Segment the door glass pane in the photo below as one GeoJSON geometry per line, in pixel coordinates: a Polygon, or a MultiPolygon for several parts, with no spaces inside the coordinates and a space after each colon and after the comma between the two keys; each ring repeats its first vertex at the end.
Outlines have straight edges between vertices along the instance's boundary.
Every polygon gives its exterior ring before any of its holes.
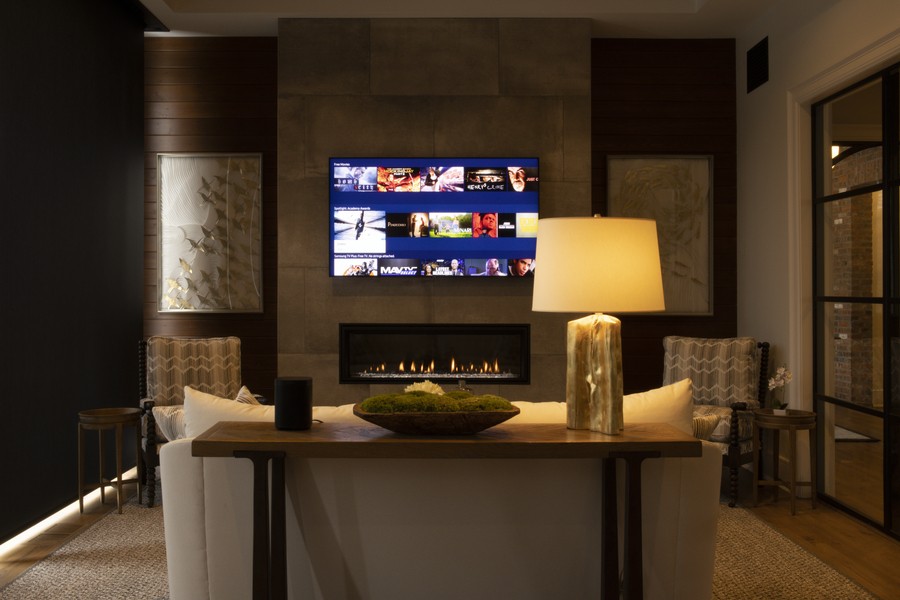
{"type": "Polygon", "coordinates": [[[882,419],[846,408],[828,404],[824,408],[823,429],[823,488],[826,493],[853,509],[879,523],[883,523],[883,492],[884,488],[883,467],[884,448],[882,419]]]}
{"type": "Polygon", "coordinates": [[[823,161],[821,191],[823,195],[837,194],[881,181],[882,177],[882,103],[882,85],[880,79],[853,90],[822,106],[821,133],[823,161]]]}
{"type": "Polygon", "coordinates": [[[825,395],[866,407],[884,409],[883,370],[883,311],[880,305],[844,302],[840,303],[824,303],[820,356],[823,360],[820,371],[822,389],[825,395]]]}
{"type": "MultiPolygon", "coordinates": [[[[900,295],[900,253],[900,215],[898,201],[900,198],[900,188],[895,187],[892,189],[886,188],[885,193],[892,199],[894,214],[893,223],[890,227],[891,231],[885,232],[885,240],[889,240],[890,246],[884,248],[885,258],[885,268],[889,269],[890,280],[888,284],[889,288],[886,294],[897,300],[900,295]]],[[[894,313],[897,314],[897,309],[893,308],[894,313]]]]}
{"type": "Polygon", "coordinates": [[[820,267],[820,295],[835,296],[878,297],[882,295],[883,283],[883,245],[882,192],[877,192],[829,202],[818,206],[820,227],[818,263],[820,267]]]}

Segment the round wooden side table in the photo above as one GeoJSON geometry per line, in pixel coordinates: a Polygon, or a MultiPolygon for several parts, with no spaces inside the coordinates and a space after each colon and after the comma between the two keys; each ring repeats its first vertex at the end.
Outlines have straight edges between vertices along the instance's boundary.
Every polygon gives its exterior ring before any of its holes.
{"type": "Polygon", "coordinates": [[[122,514],[123,484],[137,482],[139,503],[141,498],[141,478],[142,472],[140,423],[141,409],[136,408],[102,408],[85,410],[78,413],[78,494],[80,510],[83,514],[84,506],[83,499],[85,490],[83,461],[84,430],[98,430],[99,448],[99,485],[101,493],[101,502],[105,503],[105,486],[114,486],[117,491],[117,505],[118,513],[122,514]],[[135,427],[136,451],[138,474],[136,478],[122,480],[123,431],[125,427],[135,427]],[[104,479],[103,474],[103,430],[115,429],[116,457],[116,480],[104,479]]]}
{"type": "Polygon", "coordinates": [[[753,504],[757,505],[759,486],[774,486],[774,501],[778,500],[779,487],[786,486],[790,494],[790,508],[792,516],[796,514],[796,493],[798,487],[811,487],[811,507],[816,508],[816,441],[815,436],[816,414],[808,411],[788,409],[784,415],[776,414],[769,408],[754,409],[753,428],[753,504]],[[808,432],[810,453],[810,481],[797,482],[796,445],[796,433],[804,430],[808,432]],[[773,441],[773,480],[763,480],[759,478],[760,464],[759,466],[762,431],[766,429],[774,430],[773,441]],[[789,445],[788,461],[790,470],[790,478],[786,481],[779,477],[779,433],[782,429],[788,431],[789,445]]]}

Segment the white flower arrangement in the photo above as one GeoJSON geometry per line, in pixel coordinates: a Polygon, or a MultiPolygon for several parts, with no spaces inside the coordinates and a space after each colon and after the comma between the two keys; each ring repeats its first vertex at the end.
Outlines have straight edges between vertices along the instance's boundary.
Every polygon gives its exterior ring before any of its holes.
{"type": "Polygon", "coordinates": [[[427,380],[421,382],[417,382],[407,386],[404,390],[406,392],[421,391],[439,395],[444,395],[444,390],[439,385],[427,380]]]}
{"type": "Polygon", "coordinates": [[[777,369],[775,373],[768,381],[768,388],[771,394],[772,400],[772,407],[776,409],[782,409],[786,407],[787,403],[783,402],[784,390],[785,386],[792,381],[792,372],[783,365],[777,369]],[[782,400],[776,399],[776,393],[780,388],[782,395],[782,400]]]}

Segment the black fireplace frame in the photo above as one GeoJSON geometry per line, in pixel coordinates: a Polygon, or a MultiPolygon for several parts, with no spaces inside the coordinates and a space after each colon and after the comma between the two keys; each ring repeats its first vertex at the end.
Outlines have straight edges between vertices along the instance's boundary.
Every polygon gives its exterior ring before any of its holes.
{"type": "Polygon", "coordinates": [[[360,333],[377,334],[396,334],[400,329],[407,333],[426,335],[458,334],[463,335],[517,335],[520,350],[519,371],[515,377],[500,377],[480,376],[476,380],[463,374],[444,376],[436,374],[424,374],[416,379],[426,379],[437,382],[466,382],[484,384],[529,384],[531,356],[530,345],[530,324],[438,324],[416,323],[339,323],[339,382],[343,384],[397,383],[413,383],[413,378],[403,379],[368,375],[364,378],[352,374],[348,349],[351,343],[350,336],[360,333]]]}

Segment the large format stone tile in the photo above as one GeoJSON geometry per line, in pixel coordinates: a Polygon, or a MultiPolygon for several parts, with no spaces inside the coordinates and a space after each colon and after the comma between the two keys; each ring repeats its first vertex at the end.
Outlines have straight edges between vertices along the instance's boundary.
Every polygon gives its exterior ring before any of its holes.
{"type": "Polygon", "coordinates": [[[566,354],[560,354],[544,355],[540,354],[532,356],[531,369],[531,384],[527,386],[509,386],[510,392],[506,397],[511,400],[516,400],[536,402],[543,402],[548,401],[565,402],[566,372],[566,354]]]}
{"type": "Polygon", "coordinates": [[[590,95],[590,63],[591,27],[589,19],[500,19],[500,92],[504,95],[590,95]]]}
{"type": "Polygon", "coordinates": [[[374,280],[359,278],[329,278],[327,269],[308,269],[305,293],[306,315],[306,352],[336,353],[338,349],[338,324],[342,322],[430,322],[429,298],[422,294],[421,281],[405,281],[401,278],[378,278],[374,280]]]}
{"type": "Polygon", "coordinates": [[[563,143],[564,135],[562,101],[556,98],[465,97],[436,99],[434,106],[434,147],[438,156],[536,156],[540,158],[541,179],[561,180],[563,176],[563,143]]]}
{"type": "Polygon", "coordinates": [[[278,95],[364,94],[369,92],[370,72],[369,19],[281,19],[279,23],[278,46],[278,95]]]}
{"type": "Polygon", "coordinates": [[[279,375],[313,375],[317,404],[357,402],[383,386],[337,384],[338,322],[526,322],[532,324],[533,383],[528,386],[486,386],[505,396],[515,390],[518,399],[543,399],[564,395],[566,315],[530,312],[532,281],[430,281],[329,279],[328,274],[328,157],[339,156],[538,156],[541,161],[541,216],[590,216],[590,27],[587,20],[527,19],[289,19],[279,22],[279,132],[278,137],[279,249],[279,375]]]}
{"type": "Polygon", "coordinates": [[[585,315],[575,315],[568,313],[531,312],[531,328],[532,356],[566,354],[566,340],[567,322],[574,318],[578,318],[585,315]]]}
{"type": "Polygon", "coordinates": [[[300,179],[306,176],[307,128],[308,115],[304,96],[278,99],[278,131],[277,135],[278,153],[278,174],[279,184],[288,181],[300,179]]]}
{"type": "Polygon", "coordinates": [[[429,98],[386,96],[348,96],[344,97],[311,97],[307,99],[307,142],[305,159],[307,174],[327,175],[328,157],[343,156],[372,157],[395,156],[432,156],[434,151],[432,119],[432,103],[429,98]]]}
{"type": "Polygon", "coordinates": [[[306,321],[305,316],[306,304],[304,292],[306,269],[294,267],[290,268],[278,267],[278,316],[277,347],[279,355],[287,353],[299,353],[305,350],[306,321]]]}
{"type": "Polygon", "coordinates": [[[290,354],[280,353],[278,361],[278,376],[283,377],[296,377],[307,376],[313,378],[313,406],[325,406],[357,403],[369,396],[369,385],[358,385],[340,384],[338,376],[338,354],[320,354],[302,353],[290,354]]]}
{"type": "Polygon", "coordinates": [[[540,218],[552,217],[591,216],[591,191],[589,182],[559,182],[542,180],[540,188],[540,218]]]}
{"type": "Polygon", "coordinates": [[[591,182],[591,116],[590,97],[564,97],[563,101],[564,123],[564,171],[563,176],[566,181],[576,181],[591,182]]]}
{"type": "Polygon", "coordinates": [[[278,221],[278,259],[279,267],[303,267],[328,268],[331,217],[329,213],[328,190],[329,181],[323,177],[318,177],[289,182],[282,182],[279,188],[278,221]]]}
{"type": "Polygon", "coordinates": [[[499,87],[498,52],[498,22],[493,19],[376,19],[371,21],[371,46],[372,94],[428,96],[432,95],[496,95],[499,87]]]}

